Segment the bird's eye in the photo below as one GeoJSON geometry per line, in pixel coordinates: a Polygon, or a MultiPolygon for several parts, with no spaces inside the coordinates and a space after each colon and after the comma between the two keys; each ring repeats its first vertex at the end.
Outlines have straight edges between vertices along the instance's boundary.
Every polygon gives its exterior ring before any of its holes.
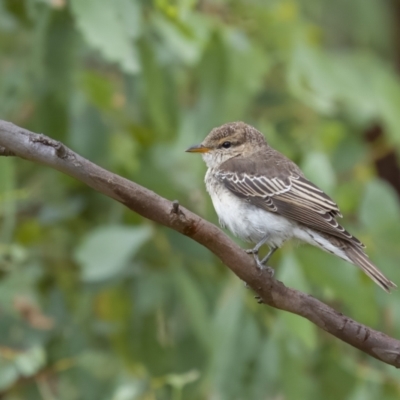
{"type": "Polygon", "coordinates": [[[231,147],[231,142],[227,141],[223,143],[222,146],[222,147],[226,149],[231,147]]]}

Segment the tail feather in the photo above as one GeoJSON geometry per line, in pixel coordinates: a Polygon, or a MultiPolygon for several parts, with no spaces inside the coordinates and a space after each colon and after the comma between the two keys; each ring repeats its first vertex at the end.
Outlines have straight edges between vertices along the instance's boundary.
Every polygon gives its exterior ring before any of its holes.
{"type": "Polygon", "coordinates": [[[352,263],[360,268],[377,284],[383,289],[390,294],[390,290],[397,287],[397,285],[384,276],[384,274],[370,261],[368,257],[360,247],[352,246],[345,246],[348,248],[343,249],[345,253],[349,259],[352,263]]]}
{"type": "Polygon", "coordinates": [[[346,240],[324,233],[309,229],[300,232],[303,232],[307,233],[301,239],[343,259],[353,264],[361,269],[365,273],[378,285],[387,292],[390,293],[390,290],[397,287],[396,284],[389,280],[370,260],[360,244],[361,242],[353,240],[346,240]]]}

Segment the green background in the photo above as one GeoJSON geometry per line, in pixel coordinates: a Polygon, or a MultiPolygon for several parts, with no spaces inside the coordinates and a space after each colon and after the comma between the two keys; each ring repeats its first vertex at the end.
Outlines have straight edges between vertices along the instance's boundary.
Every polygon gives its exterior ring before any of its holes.
{"type": "MultiPolygon", "coordinates": [[[[201,0],[0,0],[0,118],[60,140],[83,156],[116,173],[131,179],[217,223],[217,219],[203,184],[205,167],[200,157],[183,152],[189,146],[200,142],[212,128],[228,121],[243,120],[262,130],[270,144],[298,163],[311,180],[329,193],[338,203],[344,216],[344,225],[367,245],[368,254],[389,278],[400,285],[400,213],[396,179],[400,182],[396,162],[384,173],[378,174],[375,166],[400,152],[399,10],[396,1],[370,0],[201,0]],[[386,182],[385,176],[394,176],[394,186],[386,182]],[[373,132],[382,132],[375,141],[370,138],[373,132]]],[[[213,254],[187,238],[148,221],[76,181],[53,170],[18,159],[0,157],[0,390],[2,399],[85,400],[185,400],[398,399],[400,395],[400,373],[326,334],[304,319],[257,304],[252,294],[213,254]]],[[[400,291],[387,295],[356,268],[315,248],[287,243],[271,260],[277,277],[287,285],[308,292],[356,320],[395,337],[400,337],[400,291]]]]}

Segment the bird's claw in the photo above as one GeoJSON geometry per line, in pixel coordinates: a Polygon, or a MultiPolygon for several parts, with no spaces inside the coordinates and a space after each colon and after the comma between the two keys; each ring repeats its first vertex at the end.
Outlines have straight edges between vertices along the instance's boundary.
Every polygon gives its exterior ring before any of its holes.
{"type": "Polygon", "coordinates": [[[268,266],[264,266],[266,267],[264,269],[269,273],[271,277],[273,277],[275,273],[275,271],[272,267],[268,266]]]}
{"type": "Polygon", "coordinates": [[[263,267],[259,259],[258,254],[258,249],[254,249],[254,248],[252,249],[246,249],[245,252],[250,255],[253,255],[255,261],[258,267],[262,269],[263,267]]]}
{"type": "Polygon", "coordinates": [[[245,249],[246,254],[252,254],[256,263],[257,268],[261,270],[266,270],[273,278],[275,271],[272,267],[264,265],[269,261],[269,259],[274,252],[275,252],[276,248],[271,248],[268,254],[261,260],[259,259],[258,255],[259,249],[255,247],[256,248],[250,249],[245,249]]]}
{"type": "Polygon", "coordinates": [[[256,261],[256,263],[257,267],[261,270],[264,270],[268,272],[273,278],[275,271],[272,267],[264,265],[258,258],[256,261]]]}
{"type": "Polygon", "coordinates": [[[257,257],[256,260],[256,264],[258,268],[262,270],[266,268],[265,267],[257,257]]]}
{"type": "Polygon", "coordinates": [[[258,254],[258,250],[250,249],[245,249],[245,251],[247,254],[251,254],[255,255],[253,254],[258,254]]]}

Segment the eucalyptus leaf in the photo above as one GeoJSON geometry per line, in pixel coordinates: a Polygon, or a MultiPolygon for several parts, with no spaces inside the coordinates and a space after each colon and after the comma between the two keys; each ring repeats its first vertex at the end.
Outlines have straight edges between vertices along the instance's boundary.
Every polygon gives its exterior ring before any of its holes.
{"type": "Polygon", "coordinates": [[[328,158],[325,154],[317,152],[311,152],[307,154],[302,164],[302,169],[307,178],[312,182],[319,186],[323,190],[327,192],[332,192],[335,185],[336,181],[335,173],[330,162],[328,158]]]}
{"type": "Polygon", "coordinates": [[[5,360],[0,360],[0,390],[4,390],[11,386],[14,382],[18,379],[19,375],[17,367],[12,363],[10,362],[5,362],[5,360]]]}
{"type": "Polygon", "coordinates": [[[397,197],[392,188],[385,183],[379,180],[372,180],[366,187],[360,209],[360,219],[369,230],[381,233],[385,232],[394,225],[398,226],[396,221],[400,215],[400,210],[397,197]]]}
{"type": "Polygon", "coordinates": [[[151,229],[146,226],[137,227],[119,226],[108,226],[95,229],[91,232],[83,239],[81,244],[77,249],[75,253],[76,260],[81,266],[81,276],[83,281],[88,282],[96,282],[106,280],[111,278],[117,276],[127,268],[128,262],[137,252],[140,248],[151,236],[151,229]]]}
{"type": "Polygon", "coordinates": [[[35,374],[38,370],[44,367],[46,360],[46,355],[43,348],[36,346],[28,350],[23,352],[18,356],[16,358],[14,362],[20,374],[25,377],[28,377],[35,374]]]}
{"type": "MultiPolygon", "coordinates": [[[[76,24],[89,44],[100,51],[107,60],[114,62],[118,62],[124,71],[134,74],[140,72],[140,67],[134,42],[131,40],[132,32],[130,29],[126,29],[126,19],[123,17],[127,10],[126,8],[129,3],[121,0],[113,2],[109,0],[71,0],[71,9],[76,19],[76,24]]],[[[134,14],[139,11],[132,5],[128,10],[134,9],[134,14]]],[[[134,36],[138,35],[135,32],[134,36]]]]}

